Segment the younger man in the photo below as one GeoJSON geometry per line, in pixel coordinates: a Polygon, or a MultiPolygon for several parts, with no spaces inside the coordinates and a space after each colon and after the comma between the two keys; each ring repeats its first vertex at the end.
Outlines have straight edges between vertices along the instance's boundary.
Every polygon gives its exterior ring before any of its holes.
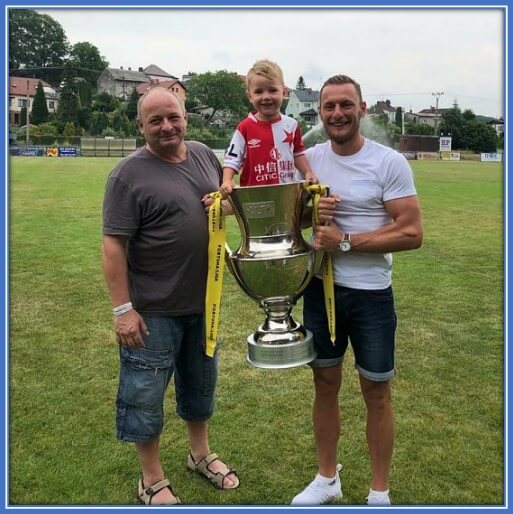
{"type": "Polygon", "coordinates": [[[295,167],[299,170],[306,181],[317,182],[316,178],[312,171],[304,154],[304,147],[298,122],[292,118],[282,115],[280,111],[285,93],[283,73],[277,64],[268,60],[261,60],[256,62],[247,74],[246,81],[248,97],[255,110],[238,125],[224,159],[223,180],[220,190],[225,196],[233,190],[233,176],[240,171],[240,185],[245,186],[278,184],[295,181],[295,167]]]}

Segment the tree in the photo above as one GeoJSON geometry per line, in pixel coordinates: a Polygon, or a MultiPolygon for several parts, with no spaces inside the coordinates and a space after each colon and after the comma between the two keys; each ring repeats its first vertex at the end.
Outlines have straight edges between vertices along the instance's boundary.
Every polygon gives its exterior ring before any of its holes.
{"type": "Polygon", "coordinates": [[[112,112],[118,109],[120,105],[120,101],[116,97],[109,94],[105,92],[99,94],[94,97],[92,106],[94,111],[100,111],[105,113],[112,112]]]}
{"type": "Polygon", "coordinates": [[[69,54],[69,62],[75,72],[75,77],[83,77],[90,86],[92,90],[96,91],[98,79],[101,73],[108,65],[108,63],[103,56],[101,56],[97,47],[88,42],[80,42],[73,45],[69,54]]]}
{"type": "Polygon", "coordinates": [[[120,110],[116,110],[112,115],[110,126],[116,131],[118,136],[124,137],[130,135],[131,127],[130,121],[126,115],[121,113],[120,110]]]}
{"type": "Polygon", "coordinates": [[[26,73],[30,73],[30,76],[43,79],[55,86],[59,86],[62,76],[62,70],[68,50],[69,44],[62,26],[48,15],[43,15],[27,9],[10,9],[9,14],[9,67],[12,73],[24,73],[18,68],[24,68],[26,73]]]}
{"type": "Polygon", "coordinates": [[[430,125],[422,123],[405,123],[405,134],[410,135],[433,135],[433,127],[430,125]]]}
{"type": "Polygon", "coordinates": [[[67,122],[64,128],[63,134],[66,139],[66,140],[70,141],[76,134],[75,126],[73,122],[67,122]]]}
{"type": "Polygon", "coordinates": [[[452,108],[444,112],[442,115],[441,131],[445,133],[450,133],[452,138],[452,148],[463,148],[462,132],[464,121],[461,111],[456,101],[455,101],[452,108]]]}
{"type": "Polygon", "coordinates": [[[307,89],[306,86],[303,76],[300,76],[297,82],[296,87],[297,90],[303,90],[307,89]]]}
{"type": "Polygon", "coordinates": [[[75,89],[73,80],[68,77],[65,81],[61,92],[61,96],[57,111],[58,116],[61,123],[64,124],[68,122],[73,122],[74,125],[79,125],[79,118],[80,104],[78,96],[75,89]]]}
{"type": "Polygon", "coordinates": [[[403,132],[402,131],[403,119],[402,115],[403,116],[402,108],[400,107],[399,106],[396,110],[395,117],[395,125],[400,128],[399,133],[403,132]]]}
{"type": "Polygon", "coordinates": [[[42,83],[43,82],[39,81],[36,89],[36,93],[34,99],[30,116],[30,120],[32,124],[38,125],[47,121],[49,113],[42,83]]]}
{"type": "Polygon", "coordinates": [[[130,121],[135,121],[137,117],[137,109],[139,98],[139,94],[135,88],[134,88],[128,100],[125,113],[130,121]]]}
{"type": "Polygon", "coordinates": [[[19,125],[21,126],[26,125],[27,121],[27,108],[25,105],[21,108],[19,118],[19,125]]]}
{"type": "Polygon", "coordinates": [[[504,133],[501,133],[498,138],[498,142],[497,147],[501,149],[505,148],[504,147],[504,133]]]}
{"type": "Polygon", "coordinates": [[[79,97],[81,106],[90,106],[92,102],[92,89],[90,84],[85,80],[80,78],[77,80],[75,80],[76,88],[78,96],[79,97]]]}
{"type": "Polygon", "coordinates": [[[212,110],[208,118],[210,121],[218,111],[224,111],[238,117],[242,117],[246,113],[247,109],[245,102],[246,95],[244,83],[236,73],[229,72],[225,70],[210,72],[196,75],[189,80],[188,87],[190,101],[196,101],[201,108],[206,108],[212,110]]]}
{"type": "Polygon", "coordinates": [[[476,120],[476,116],[472,110],[468,109],[462,113],[462,119],[465,121],[472,121],[476,120]]]}
{"type": "Polygon", "coordinates": [[[494,128],[488,125],[478,122],[474,120],[470,120],[465,123],[462,130],[462,139],[465,148],[477,153],[493,153],[497,151],[498,143],[498,137],[494,128]]]}
{"type": "Polygon", "coordinates": [[[109,123],[107,114],[99,111],[95,111],[91,113],[90,119],[89,132],[92,135],[100,135],[107,128],[109,123]]]}

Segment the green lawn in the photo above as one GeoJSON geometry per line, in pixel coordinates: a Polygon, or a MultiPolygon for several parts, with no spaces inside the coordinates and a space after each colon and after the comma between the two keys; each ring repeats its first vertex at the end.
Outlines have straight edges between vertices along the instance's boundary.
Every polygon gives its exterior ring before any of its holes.
{"type": "MultiPolygon", "coordinates": [[[[102,194],[106,176],[118,159],[100,158],[16,158],[10,160],[10,503],[18,504],[134,504],[138,469],[132,446],[115,440],[114,409],[118,373],[117,348],[112,332],[111,307],[101,273],[100,255],[102,194]]],[[[398,315],[397,368],[393,397],[396,412],[397,436],[391,482],[393,501],[398,504],[500,504],[504,503],[503,412],[503,165],[490,163],[416,161],[412,162],[423,213],[425,236],[422,249],[395,255],[394,280],[398,315]]],[[[210,424],[212,448],[240,472],[241,486],[237,491],[219,492],[186,469],[187,444],[183,424],[174,411],[173,393],[170,389],[161,461],[181,500],[190,504],[286,504],[314,475],[316,468],[310,416],[312,392],[311,373],[308,367],[285,370],[259,370],[246,365],[246,338],[264,318],[255,303],[244,295],[226,271],[221,319],[222,355],[216,412],[210,424]]],[[[368,491],[369,469],[364,434],[365,416],[352,356],[346,360],[344,388],[340,398],[344,428],[338,457],[343,465],[343,504],[362,504],[368,491]]],[[[229,222],[230,240],[235,246],[237,230],[233,219],[229,222]]],[[[294,316],[301,318],[299,305],[294,316]]]]}

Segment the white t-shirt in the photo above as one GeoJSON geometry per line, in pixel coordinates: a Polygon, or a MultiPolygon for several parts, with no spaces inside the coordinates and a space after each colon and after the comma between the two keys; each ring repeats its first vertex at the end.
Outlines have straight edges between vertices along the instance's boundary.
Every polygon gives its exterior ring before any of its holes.
{"type": "MultiPolygon", "coordinates": [[[[327,184],[330,188],[330,194],[337,194],[341,199],[335,207],[335,223],[344,233],[355,234],[369,232],[392,222],[392,219],[385,209],[384,202],[389,200],[416,195],[412,171],[405,157],[392,149],[365,138],[364,144],[360,151],[350,156],[340,156],[333,152],[330,141],[316,145],[305,152],[313,172],[317,175],[320,184],[327,184]]],[[[338,251],[333,253],[334,280],[337,285],[358,289],[385,289],[391,284],[392,254],[360,253],[355,250],[345,253],[338,251]]]]}

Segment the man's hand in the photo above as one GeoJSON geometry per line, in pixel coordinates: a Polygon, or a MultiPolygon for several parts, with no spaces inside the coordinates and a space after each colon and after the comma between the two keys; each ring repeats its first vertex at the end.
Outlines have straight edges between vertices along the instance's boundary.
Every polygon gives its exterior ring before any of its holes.
{"type": "Polygon", "coordinates": [[[115,326],[116,340],[121,346],[137,348],[143,348],[144,346],[142,335],[150,335],[142,317],[136,310],[132,309],[125,313],[115,317],[115,326]]]}
{"type": "Polygon", "coordinates": [[[336,204],[340,201],[340,197],[337,195],[332,195],[319,198],[318,208],[318,212],[319,218],[320,223],[324,225],[328,225],[332,223],[334,219],[335,211],[336,204]]]}
{"type": "MultiPolygon", "coordinates": [[[[201,201],[208,215],[208,213],[210,209],[210,206],[214,203],[214,199],[210,197],[210,195],[206,194],[201,200],[201,201]]],[[[221,205],[222,203],[222,209],[224,214],[228,215],[233,214],[233,210],[228,200],[222,200],[221,205]]]]}
{"type": "Polygon", "coordinates": [[[343,235],[337,227],[334,224],[329,226],[325,225],[319,225],[314,227],[314,236],[312,244],[315,250],[322,250],[330,252],[334,252],[339,250],[339,244],[343,237],[343,235]]]}

